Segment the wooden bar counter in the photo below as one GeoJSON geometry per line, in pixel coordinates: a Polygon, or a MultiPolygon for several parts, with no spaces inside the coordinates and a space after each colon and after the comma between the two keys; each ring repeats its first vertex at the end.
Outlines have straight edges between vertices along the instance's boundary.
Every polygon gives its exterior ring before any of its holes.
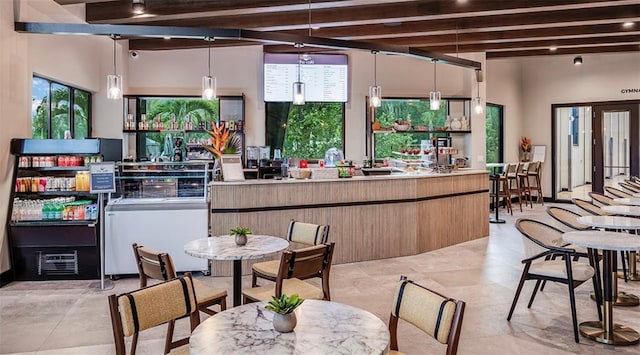
{"type": "MultiPolygon", "coordinates": [[[[229,234],[229,230],[236,226],[245,226],[259,234],[285,237],[289,221],[293,219],[311,223],[330,225],[329,240],[337,242],[333,259],[336,264],[413,255],[488,236],[489,232],[489,180],[487,171],[471,170],[460,170],[452,173],[438,174],[373,176],[320,180],[249,180],[241,182],[211,182],[210,187],[211,211],[211,235],[229,234]]],[[[212,275],[231,275],[231,265],[213,262],[212,275]]],[[[242,268],[246,273],[250,273],[249,263],[242,268]]]]}

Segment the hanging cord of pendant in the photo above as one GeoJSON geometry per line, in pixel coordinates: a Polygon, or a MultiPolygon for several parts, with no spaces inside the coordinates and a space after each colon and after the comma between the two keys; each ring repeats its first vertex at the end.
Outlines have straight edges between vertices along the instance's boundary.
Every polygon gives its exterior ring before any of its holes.
{"type": "Polygon", "coordinates": [[[311,0],[309,0],[308,5],[308,36],[311,37],[312,35],[312,31],[311,20],[312,22],[311,15],[311,0]]]}
{"type": "Polygon", "coordinates": [[[117,75],[116,68],[116,43],[117,35],[113,34],[111,37],[113,41],[113,74],[116,75],[117,75]]]}
{"type": "Polygon", "coordinates": [[[455,35],[456,45],[456,57],[459,57],[459,53],[458,40],[458,27],[456,23],[456,31],[455,35]]]}
{"type": "Polygon", "coordinates": [[[374,56],[374,86],[378,87],[377,86],[377,51],[372,51],[372,52],[374,56]]]}
{"type": "Polygon", "coordinates": [[[433,62],[434,66],[434,92],[437,91],[437,84],[436,67],[437,62],[434,58],[433,62]]]}
{"type": "Polygon", "coordinates": [[[206,39],[208,42],[208,76],[211,77],[211,39],[212,38],[208,37],[206,39]]]}

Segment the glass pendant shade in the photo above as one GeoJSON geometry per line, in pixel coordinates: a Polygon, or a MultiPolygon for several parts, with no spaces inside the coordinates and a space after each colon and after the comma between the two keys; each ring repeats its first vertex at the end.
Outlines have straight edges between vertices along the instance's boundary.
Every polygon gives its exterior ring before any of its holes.
{"type": "Polygon", "coordinates": [[[122,99],[123,95],[122,88],[122,76],[114,74],[109,74],[111,75],[107,75],[107,99],[122,99]]]}
{"type": "Polygon", "coordinates": [[[293,99],[292,101],[293,105],[304,105],[305,103],[305,86],[303,82],[298,81],[293,83],[293,99]]]}
{"type": "Polygon", "coordinates": [[[439,91],[432,91],[429,96],[430,104],[430,109],[433,110],[439,110],[440,108],[441,94],[439,91]]]}
{"type": "Polygon", "coordinates": [[[483,113],[483,109],[482,100],[480,97],[477,97],[473,100],[475,112],[478,114],[482,114],[483,113]]]}
{"type": "Polygon", "coordinates": [[[369,89],[370,107],[380,107],[381,105],[381,87],[379,86],[370,86],[369,89]]]}
{"type": "Polygon", "coordinates": [[[202,98],[206,100],[213,100],[217,98],[217,85],[216,78],[212,76],[208,75],[210,76],[203,76],[202,81],[202,98]]]}

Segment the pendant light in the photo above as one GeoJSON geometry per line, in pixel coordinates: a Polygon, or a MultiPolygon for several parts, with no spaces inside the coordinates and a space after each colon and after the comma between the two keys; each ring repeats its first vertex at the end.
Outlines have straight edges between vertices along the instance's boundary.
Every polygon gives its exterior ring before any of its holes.
{"type": "Polygon", "coordinates": [[[372,53],[374,56],[374,81],[373,86],[370,86],[369,89],[370,107],[381,107],[381,87],[377,85],[377,51],[373,50],[372,53]]]}
{"type": "MultiPolygon", "coordinates": [[[[293,92],[292,105],[305,105],[305,84],[301,80],[300,74],[301,70],[301,62],[300,51],[298,51],[297,66],[297,81],[293,83],[293,92]]],[[[302,47],[302,43],[296,43],[295,46],[298,49],[302,47]]]]}
{"type": "Polygon", "coordinates": [[[217,97],[217,85],[216,78],[211,75],[211,42],[215,39],[210,37],[206,37],[205,40],[208,41],[208,75],[202,77],[202,98],[206,100],[215,100],[217,97]]]}
{"type": "Polygon", "coordinates": [[[478,70],[476,70],[477,86],[477,94],[476,98],[473,99],[473,103],[475,111],[478,115],[483,113],[483,109],[482,100],[480,96],[479,89],[480,84],[481,80],[481,72],[478,70]]]}
{"type": "Polygon", "coordinates": [[[116,41],[119,36],[115,35],[111,35],[113,42],[113,74],[107,75],[107,98],[116,100],[117,99],[122,99],[123,92],[122,91],[122,77],[119,75],[117,75],[116,58],[116,41]]]}
{"type": "Polygon", "coordinates": [[[146,10],[145,0],[132,0],[132,12],[137,15],[145,14],[146,10]]]}
{"type": "Polygon", "coordinates": [[[430,109],[433,110],[439,110],[440,108],[441,94],[438,90],[437,92],[436,70],[436,64],[437,62],[434,58],[433,62],[434,66],[434,91],[431,91],[429,96],[430,104],[430,109]]]}

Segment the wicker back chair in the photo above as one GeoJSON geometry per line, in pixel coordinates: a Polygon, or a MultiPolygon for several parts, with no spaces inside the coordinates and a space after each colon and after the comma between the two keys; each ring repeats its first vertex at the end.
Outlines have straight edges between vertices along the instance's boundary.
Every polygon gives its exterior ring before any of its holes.
{"type": "Polygon", "coordinates": [[[592,199],[594,201],[604,206],[607,205],[611,205],[615,204],[611,198],[603,194],[596,192],[589,192],[588,194],[592,199]]]}
{"type": "Polygon", "coordinates": [[[624,182],[619,182],[618,185],[624,189],[632,193],[640,193],[640,188],[628,183],[624,182]]]}
{"type": "Polygon", "coordinates": [[[576,198],[575,197],[572,201],[572,202],[581,209],[593,215],[597,215],[602,216],[611,215],[611,214],[603,210],[598,206],[588,201],[576,198]]]}
{"type": "Polygon", "coordinates": [[[561,223],[570,228],[574,230],[587,230],[592,229],[588,226],[580,223],[576,219],[582,216],[581,215],[566,209],[558,207],[548,207],[546,211],[552,217],[561,223]]]}
{"type": "Polygon", "coordinates": [[[605,186],[604,188],[607,193],[608,193],[616,198],[627,198],[632,196],[632,195],[622,190],[618,189],[614,187],[609,186],[605,186]]]}

